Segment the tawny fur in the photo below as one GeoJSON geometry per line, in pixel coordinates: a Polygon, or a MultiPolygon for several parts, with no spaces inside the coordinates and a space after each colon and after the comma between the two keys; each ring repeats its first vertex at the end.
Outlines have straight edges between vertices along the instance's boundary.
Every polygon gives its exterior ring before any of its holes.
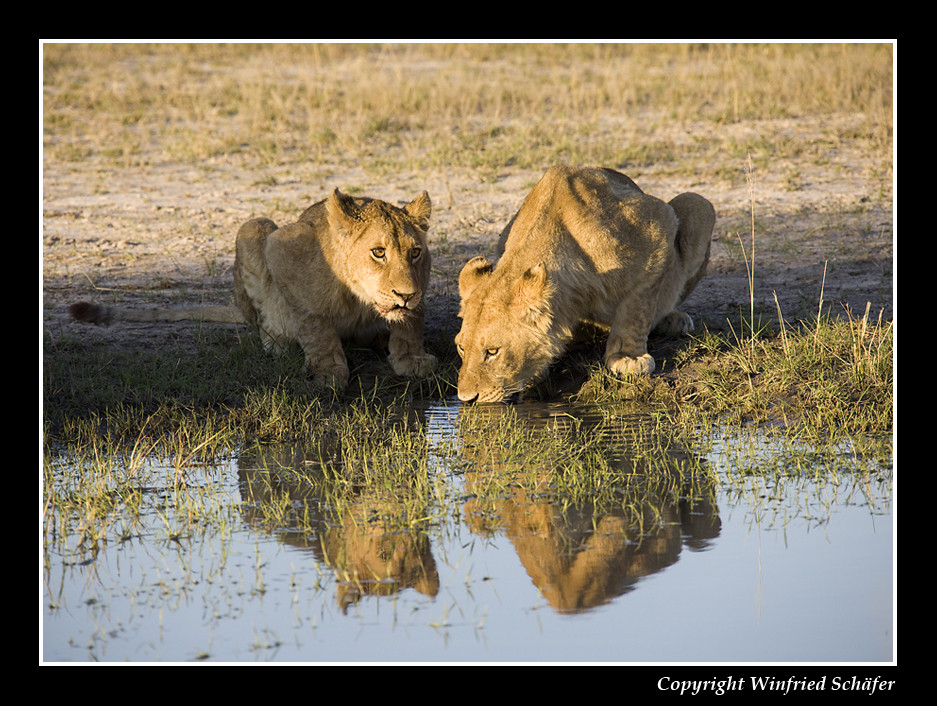
{"type": "Polygon", "coordinates": [[[229,306],[194,306],[163,310],[157,309],[138,309],[118,307],[110,307],[94,303],[81,301],[69,305],[69,314],[76,320],[81,322],[108,325],[122,321],[137,322],[157,322],[202,321],[224,323],[245,323],[244,317],[237,307],[229,306]]]}
{"type": "Polygon", "coordinates": [[[395,373],[406,376],[426,376],[436,368],[436,359],[423,348],[424,296],[429,277],[431,260],[426,238],[431,212],[431,200],[425,191],[402,209],[377,199],[348,197],[336,189],[328,198],[307,208],[296,222],[280,227],[266,218],[253,219],[241,226],[236,239],[234,290],[237,307],[188,307],[166,310],[136,310],[79,302],[68,307],[75,320],[105,324],[121,321],[169,321],[194,320],[250,323],[259,329],[267,348],[280,350],[297,341],[305,353],[305,365],[316,387],[343,388],[350,376],[342,345],[343,340],[354,339],[368,343],[387,342],[388,358],[395,373]]]}
{"type": "Polygon", "coordinates": [[[679,194],[669,204],[644,193],[629,177],[608,168],[549,168],[500,235],[497,267],[482,257],[467,262],[459,277],[461,329],[455,340],[462,359],[457,395],[464,401],[494,402],[508,399],[541,376],[563,352],[581,323],[587,322],[610,330],[603,362],[617,376],[652,373],[656,364],[647,351],[647,335],[655,328],[669,334],[681,334],[693,329],[692,318],[675,308],[687,298],[705,272],[715,218],[713,206],[699,194],[679,194]]]}

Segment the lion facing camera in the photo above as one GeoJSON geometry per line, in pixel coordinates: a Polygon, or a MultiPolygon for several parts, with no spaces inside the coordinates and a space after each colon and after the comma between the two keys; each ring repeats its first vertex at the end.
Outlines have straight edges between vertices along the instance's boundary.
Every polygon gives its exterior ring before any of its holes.
{"type": "Polygon", "coordinates": [[[436,368],[436,357],[424,351],[424,297],[430,273],[430,257],[426,238],[431,212],[431,200],[425,191],[402,208],[376,199],[347,196],[335,189],[329,197],[307,208],[296,222],[279,227],[270,219],[258,218],[246,222],[237,233],[234,275],[234,290],[237,307],[185,307],[166,311],[125,309],[81,302],[71,305],[70,314],[79,321],[108,324],[117,321],[176,321],[187,320],[245,322],[258,327],[266,348],[280,351],[295,341],[302,347],[314,387],[341,389],[347,384],[350,372],[341,342],[351,339],[364,343],[387,342],[389,364],[399,376],[427,377],[436,368]]]}

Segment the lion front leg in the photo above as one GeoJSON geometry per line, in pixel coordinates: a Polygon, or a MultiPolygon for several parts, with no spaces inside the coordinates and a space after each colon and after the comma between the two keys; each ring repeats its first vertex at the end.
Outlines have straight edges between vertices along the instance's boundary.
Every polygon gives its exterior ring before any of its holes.
{"type": "Polygon", "coordinates": [[[421,319],[390,326],[388,345],[388,359],[395,373],[402,376],[423,378],[434,372],[437,366],[437,360],[435,356],[425,351],[423,345],[423,323],[421,319]]]}
{"type": "Polygon", "coordinates": [[[298,328],[297,339],[304,353],[304,367],[311,376],[313,387],[317,389],[328,389],[341,390],[345,388],[349,379],[349,369],[340,336],[333,326],[319,317],[308,316],[303,318],[298,328]]]}
{"type": "Polygon", "coordinates": [[[647,340],[651,322],[645,311],[646,306],[634,305],[626,302],[620,305],[610,328],[604,359],[605,366],[618,378],[634,374],[649,375],[655,370],[655,360],[647,351],[647,340]]]}

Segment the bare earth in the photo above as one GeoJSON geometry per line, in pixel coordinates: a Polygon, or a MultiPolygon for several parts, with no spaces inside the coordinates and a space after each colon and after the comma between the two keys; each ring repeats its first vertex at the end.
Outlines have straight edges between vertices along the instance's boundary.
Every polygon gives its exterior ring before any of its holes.
{"type": "MultiPolygon", "coordinates": [[[[167,162],[120,168],[106,161],[50,162],[46,159],[42,174],[41,317],[43,354],[50,355],[59,340],[104,340],[114,345],[149,347],[170,341],[184,345],[199,330],[196,324],[91,326],[70,322],[66,306],[80,298],[150,307],[176,306],[191,303],[230,303],[234,237],[241,222],[262,214],[284,223],[336,187],[402,204],[426,188],[435,203],[430,239],[435,276],[428,297],[428,335],[450,339],[458,328],[457,273],[474,254],[493,256],[498,234],[543,171],[506,168],[494,180],[463,170],[377,175],[353,166],[314,164],[251,169],[222,161],[197,166],[167,162]]],[[[893,318],[894,265],[892,171],[847,145],[833,151],[821,166],[816,159],[779,164],[746,178],[746,163],[739,163],[737,173],[717,179],[688,180],[686,171],[643,166],[636,169],[618,166],[647,192],[666,200],[683,191],[696,191],[713,201],[718,215],[708,273],[687,304],[686,310],[713,330],[738,325],[740,313],[750,310],[749,278],[739,239],[751,253],[753,208],[755,309],[776,317],[775,294],[785,320],[813,319],[821,298],[832,313],[843,313],[846,306],[860,316],[869,302],[873,317],[893,318]]],[[[740,131],[821,130],[819,123],[775,121],[735,128],[740,131]]]]}

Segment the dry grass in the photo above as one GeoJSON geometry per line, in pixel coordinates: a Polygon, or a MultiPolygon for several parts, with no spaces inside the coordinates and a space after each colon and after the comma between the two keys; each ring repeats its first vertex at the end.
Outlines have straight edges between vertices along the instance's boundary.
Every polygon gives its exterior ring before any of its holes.
{"type": "Polygon", "coordinates": [[[46,158],[66,160],[102,156],[123,164],[156,159],[197,161],[217,159],[286,164],[312,159],[322,162],[367,159],[372,170],[383,163],[387,168],[537,166],[558,161],[601,163],[660,161],[663,154],[690,171],[728,151],[744,155],[813,153],[821,160],[826,145],[844,137],[830,133],[821,142],[792,134],[749,140],[731,136],[705,145],[693,140],[687,128],[698,122],[709,124],[850,112],[861,116],[854,129],[874,149],[889,150],[892,125],[892,46],[880,44],[755,45],[615,44],[530,45],[432,44],[386,45],[314,44],[220,45],[45,44],[44,50],[46,158]]]}

